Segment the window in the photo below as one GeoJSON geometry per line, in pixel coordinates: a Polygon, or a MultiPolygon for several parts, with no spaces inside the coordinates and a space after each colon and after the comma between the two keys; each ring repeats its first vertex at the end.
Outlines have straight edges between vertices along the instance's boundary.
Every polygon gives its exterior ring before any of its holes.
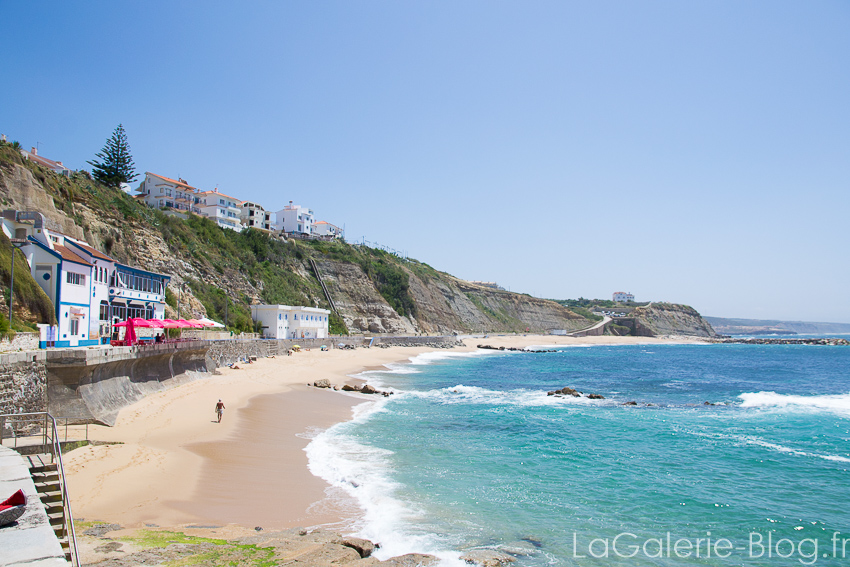
{"type": "Polygon", "coordinates": [[[219,205],[225,205],[225,200],[223,199],[219,199],[219,205]]]}
{"type": "Polygon", "coordinates": [[[70,321],[70,333],[72,336],[80,334],[79,333],[79,319],[73,318],[70,321]]]}
{"type": "Polygon", "coordinates": [[[109,321],[109,306],[107,302],[103,301],[100,303],[99,318],[102,321],[109,321]]]}
{"type": "Polygon", "coordinates": [[[85,275],[71,272],[67,272],[67,283],[75,285],[85,285],[85,275]]]}

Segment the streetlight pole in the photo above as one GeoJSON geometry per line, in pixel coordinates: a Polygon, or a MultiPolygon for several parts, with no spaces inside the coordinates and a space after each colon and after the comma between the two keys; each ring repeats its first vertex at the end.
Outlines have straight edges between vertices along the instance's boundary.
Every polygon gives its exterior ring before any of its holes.
{"type": "Polygon", "coordinates": [[[9,326],[12,327],[13,303],[14,270],[14,263],[15,250],[20,248],[20,247],[28,244],[27,239],[14,238],[10,239],[12,247],[11,258],[11,272],[10,283],[9,306],[9,326]]]}

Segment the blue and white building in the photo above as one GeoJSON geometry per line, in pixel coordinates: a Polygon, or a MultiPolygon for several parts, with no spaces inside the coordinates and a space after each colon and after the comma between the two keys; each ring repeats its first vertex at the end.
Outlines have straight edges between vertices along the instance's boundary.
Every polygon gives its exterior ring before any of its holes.
{"type": "Polygon", "coordinates": [[[58,324],[55,328],[42,325],[41,347],[87,346],[108,343],[115,324],[131,317],[164,319],[165,291],[171,277],[122,264],[84,242],[47,227],[44,218],[40,213],[5,210],[1,219],[3,232],[9,237],[28,240],[20,249],[26,256],[32,275],[53,303],[58,324]]]}

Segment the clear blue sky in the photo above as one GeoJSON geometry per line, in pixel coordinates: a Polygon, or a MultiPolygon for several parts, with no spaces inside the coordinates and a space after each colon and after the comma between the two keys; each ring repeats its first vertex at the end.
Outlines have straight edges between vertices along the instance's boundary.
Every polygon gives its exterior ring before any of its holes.
{"type": "Polygon", "coordinates": [[[558,1],[122,2],[0,2],[0,34],[4,47],[0,92],[0,132],[74,168],[85,168],[119,122],[126,128],[138,171],[152,171],[279,209],[291,200],[314,209],[318,218],[345,226],[349,241],[367,237],[464,279],[495,280],[509,289],[545,297],[608,297],[617,290],[632,291],[638,298],[689,303],[706,315],[850,322],[848,242],[850,199],[850,5],[847,1],[576,2],[558,1]]]}

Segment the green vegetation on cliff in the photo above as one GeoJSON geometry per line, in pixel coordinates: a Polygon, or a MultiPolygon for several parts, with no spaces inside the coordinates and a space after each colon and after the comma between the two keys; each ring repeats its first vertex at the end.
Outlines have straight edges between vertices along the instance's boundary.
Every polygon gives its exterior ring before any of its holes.
{"type": "Polygon", "coordinates": [[[325,282],[339,312],[329,316],[330,333],[365,332],[386,333],[515,331],[586,327],[586,319],[555,303],[522,295],[477,288],[415,260],[400,258],[379,249],[337,241],[286,240],[252,228],[239,232],[222,229],[210,219],[190,214],[186,219],[149,207],[118,189],[105,186],[83,171],[64,177],[21,158],[19,151],[6,144],[0,146],[0,198],[6,208],[31,209],[32,194],[40,199],[38,209],[50,223],[58,223],[67,234],[82,238],[122,263],[168,274],[172,279],[165,296],[169,317],[175,314],[179,302],[181,317],[203,315],[224,322],[226,305],[228,327],[234,331],[254,332],[249,310],[252,303],[287,304],[330,308],[312,262],[325,282]]]}

